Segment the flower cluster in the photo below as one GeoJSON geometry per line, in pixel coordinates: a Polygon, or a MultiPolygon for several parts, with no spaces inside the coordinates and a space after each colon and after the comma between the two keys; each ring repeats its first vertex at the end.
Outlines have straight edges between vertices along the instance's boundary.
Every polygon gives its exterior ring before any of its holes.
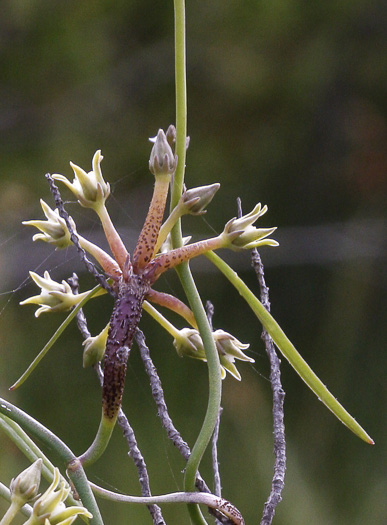
{"type": "MultiPolygon", "coordinates": [[[[94,210],[101,221],[112,255],[106,252],[77,233],[73,219],[64,220],[63,213],[52,209],[42,200],[41,204],[46,220],[25,221],[24,224],[37,228],[41,232],[33,236],[33,241],[40,240],[61,248],[68,246],[77,240],[80,247],[93,257],[112,280],[114,289],[119,295],[121,283],[128,282],[136,276],[144,282],[146,299],[179,313],[192,324],[192,328],[187,328],[180,331],[174,328],[169,330],[175,338],[174,344],[179,354],[206,360],[202,341],[189,308],[178,300],[150,288],[163,272],[193,258],[212,250],[227,248],[234,250],[249,249],[262,245],[277,246],[277,242],[269,238],[276,228],[257,228],[253,225],[267,210],[267,206],[256,205],[249,214],[228,221],[222,233],[216,237],[190,244],[190,237],[185,237],[181,248],[173,249],[170,240],[170,233],[178,220],[185,214],[202,215],[220,187],[217,183],[190,189],[184,188],[178,204],[166,220],[162,222],[170,181],[176,169],[178,159],[173,153],[175,130],[171,126],[165,134],[161,129],[155,138],[150,140],[154,143],[150,154],[149,169],[155,177],[154,192],[147,217],[135,248],[132,261],[107,212],[106,201],[110,193],[110,186],[103,178],[101,168],[102,155],[98,149],[92,160],[92,170],[88,173],[75,164],[70,163],[75,175],[73,183],[62,175],[56,174],[51,178],[63,183],[74,195],[82,206],[94,210]]],[[[31,271],[30,276],[41,289],[41,293],[25,300],[20,304],[35,304],[39,306],[35,315],[48,312],[67,311],[77,305],[89,292],[74,294],[66,280],[60,283],[53,280],[47,271],[42,277],[31,271]]],[[[253,362],[243,351],[249,347],[226,332],[217,329],[213,334],[220,358],[222,377],[226,376],[226,370],[236,378],[241,379],[235,365],[235,359],[253,362]]],[[[109,324],[100,334],[85,341],[84,366],[90,366],[101,360],[104,356],[109,324]]]]}

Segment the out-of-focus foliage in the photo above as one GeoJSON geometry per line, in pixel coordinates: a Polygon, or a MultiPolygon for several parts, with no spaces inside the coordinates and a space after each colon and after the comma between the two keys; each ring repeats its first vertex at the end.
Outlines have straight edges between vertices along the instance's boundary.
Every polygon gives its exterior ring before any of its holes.
{"type": "MultiPolygon", "coordinates": [[[[386,272],[386,228],[385,224],[387,153],[387,42],[385,1],[215,0],[187,3],[187,40],[190,146],[187,159],[187,186],[220,182],[222,186],[204,218],[186,218],[187,229],[209,234],[236,214],[235,197],[240,196],[247,211],[259,201],[268,205],[267,224],[277,224],[280,246],[274,254],[263,249],[273,313],[308,362],[376,441],[376,447],[367,447],[339,424],[314,398],[284,362],[283,373],[289,460],[284,498],[277,512],[275,525],[352,525],[383,522],[386,483],[382,465],[385,418],[386,272]]],[[[7,394],[7,390],[62,320],[53,316],[36,320],[31,312],[16,305],[29,294],[30,288],[6,294],[20,285],[31,271],[49,269],[56,280],[66,278],[78,259],[72,250],[53,254],[49,246],[34,246],[19,222],[39,216],[39,196],[51,203],[43,173],[50,171],[72,176],[68,161],[89,167],[93,152],[102,149],[104,177],[112,183],[113,194],[108,205],[131,250],[145,215],[153,182],[147,168],[150,146],[146,139],[174,121],[173,8],[172,1],[50,1],[2,0],[0,22],[0,268],[3,283],[0,292],[0,392],[59,434],[79,454],[90,444],[100,417],[100,391],[91,370],[82,370],[82,346],[74,327],[18,393],[7,394]]],[[[205,264],[197,266],[197,280],[204,299],[211,299],[215,307],[215,328],[224,328],[250,344],[257,364],[241,366],[242,383],[227,378],[224,384],[224,410],[220,449],[224,494],[242,510],[248,523],[256,523],[269,490],[273,464],[270,391],[267,362],[254,318],[227,284],[205,264]]],[[[159,370],[175,422],[192,446],[204,411],[207,382],[204,364],[177,358],[170,339],[145,316],[141,322],[159,370]]],[[[182,462],[160,429],[136,349],[132,350],[124,404],[147,459],[154,494],[182,488],[182,462]]],[[[90,470],[93,481],[138,494],[137,477],[118,431],[103,460],[90,470]]],[[[0,435],[0,478],[6,483],[27,464],[8,439],[0,435]]],[[[146,509],[119,507],[103,503],[107,523],[148,522],[146,509]]],[[[107,298],[87,308],[93,334],[100,330],[110,315],[111,303],[107,298]]],[[[83,234],[101,235],[92,215],[68,205],[83,234]]],[[[255,277],[249,272],[247,254],[231,256],[242,276],[256,289],[255,277]]],[[[165,507],[165,517],[172,523],[188,523],[185,507],[165,507]]],[[[176,278],[168,274],[161,284],[166,291],[181,292],[176,278]]],[[[208,457],[202,471],[209,476],[208,457]]]]}

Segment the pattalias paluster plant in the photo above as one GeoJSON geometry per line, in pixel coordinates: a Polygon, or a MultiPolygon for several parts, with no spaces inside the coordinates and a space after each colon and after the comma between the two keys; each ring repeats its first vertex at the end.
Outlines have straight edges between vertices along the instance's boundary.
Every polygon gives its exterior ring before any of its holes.
{"type": "Polygon", "coordinates": [[[225,330],[211,330],[211,312],[204,310],[188,265],[191,258],[205,255],[235,287],[264,327],[266,347],[271,365],[276,463],[271,493],[265,506],[261,524],[271,523],[283,489],[286,457],[283,421],[283,393],[279,377],[279,361],[275,354],[273,343],[320,400],[350,429],[368,444],[374,442],[339,403],[305,362],[268,311],[267,291],[257,247],[279,245],[270,237],[276,228],[257,228],[253,225],[268,209],[258,203],[250,213],[229,219],[220,235],[190,244],[190,238],[182,238],[181,219],[185,214],[201,215],[211,202],[220,185],[216,184],[188,189],[184,185],[185,160],[188,143],[186,129],[185,48],[184,1],[175,1],[176,91],[176,127],[170,126],[166,132],[160,129],[154,139],[148,167],[155,178],[153,197],[133,255],[129,254],[110,218],[106,205],[111,189],[102,176],[100,151],[95,152],[90,173],[71,163],[75,176],[73,183],[62,175],[46,175],[55,203],[55,210],[41,200],[45,219],[24,222],[40,230],[32,239],[47,242],[60,249],[74,244],[87,268],[96,277],[97,285],[91,290],[79,293],[76,275],[60,283],[52,280],[47,271],[42,277],[31,271],[31,277],[41,289],[40,293],[21,302],[38,305],[36,316],[46,312],[70,311],[68,317],[22,376],[10,389],[15,389],[24,382],[72,320],[76,318],[84,340],[84,366],[93,366],[99,375],[102,388],[102,415],[95,439],[83,454],[76,456],[68,446],[41,424],[6,400],[0,402],[0,425],[24,450],[32,465],[13,480],[9,489],[2,487],[2,495],[10,501],[9,509],[0,521],[0,525],[8,525],[21,510],[26,516],[25,524],[68,525],[79,517],[95,525],[104,524],[94,495],[131,504],[147,504],[154,524],[165,524],[159,504],[187,502],[192,524],[207,524],[198,504],[206,505],[219,523],[244,524],[243,515],[231,502],[221,497],[219,486],[212,494],[199,473],[200,462],[217,425],[221,399],[221,384],[227,372],[237,379],[242,379],[234,360],[254,362],[244,352],[248,347],[225,330]],[[184,477],[184,492],[155,496],[151,495],[146,465],[138,448],[133,431],[121,407],[128,358],[135,338],[150,379],[153,394],[163,426],[187,462],[184,477]],[[191,451],[175,428],[167,411],[160,380],[150,357],[143,334],[138,327],[143,309],[173,336],[173,343],[179,355],[192,357],[207,362],[209,378],[209,398],[206,417],[196,442],[191,451]],[[142,497],[117,494],[92,484],[87,479],[84,469],[99,459],[107,446],[117,421],[122,428],[138,471],[142,492],[142,497]],[[110,248],[110,254],[80,235],[73,220],[66,212],[56,181],[63,182],[84,208],[90,208],[98,215],[110,248]],[[251,250],[261,289],[262,303],[231,268],[214,252],[220,249],[251,250]],[[90,299],[109,292],[114,297],[114,306],[108,323],[97,336],[90,336],[82,308],[90,299]],[[173,296],[157,291],[154,286],[161,274],[174,268],[178,273],[190,306],[173,296]],[[53,448],[65,464],[71,484],[48,459],[35,442],[36,438],[53,448]],[[180,315],[187,323],[187,327],[178,330],[158,311],[157,306],[165,307],[180,315]],[[50,486],[42,495],[38,495],[41,474],[49,480],[50,486]],[[165,211],[169,190],[171,194],[169,215],[165,211]],[[88,259],[91,255],[100,269],[88,259]]]}

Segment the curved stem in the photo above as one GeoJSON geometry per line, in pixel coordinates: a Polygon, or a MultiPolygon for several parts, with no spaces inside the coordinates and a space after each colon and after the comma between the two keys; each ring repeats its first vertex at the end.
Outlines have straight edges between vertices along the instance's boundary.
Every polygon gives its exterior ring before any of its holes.
{"type": "Polygon", "coordinates": [[[238,510],[231,503],[224,499],[213,494],[201,492],[195,492],[191,493],[183,492],[172,493],[163,495],[145,497],[141,496],[133,496],[120,494],[107,490],[92,483],[89,483],[94,493],[102,498],[123,503],[146,504],[165,504],[190,503],[203,504],[217,510],[226,516],[236,525],[244,525],[244,521],[242,516],[238,510]]]}
{"type": "Polygon", "coordinates": [[[91,521],[92,525],[103,525],[103,521],[98,507],[81,464],[69,447],[54,434],[40,423],[27,414],[4,399],[0,398],[0,412],[17,423],[24,429],[39,440],[50,450],[54,450],[57,455],[65,464],[68,468],[69,476],[75,487],[82,501],[82,504],[94,515],[91,521]]]}
{"type": "MultiPolygon", "coordinates": [[[[184,263],[177,267],[177,271],[186,295],[195,316],[204,346],[208,365],[209,381],[209,389],[207,411],[203,424],[187,464],[185,474],[185,490],[191,492],[195,490],[196,475],[203,455],[211,438],[216,423],[221,400],[221,372],[219,358],[205,311],[189,268],[188,263],[184,263]]],[[[178,157],[178,163],[174,178],[174,182],[171,194],[171,211],[177,206],[182,192],[184,179],[186,151],[187,121],[186,66],[185,56],[186,52],[185,35],[185,0],[174,0],[175,22],[175,72],[176,94],[176,153],[178,157]]],[[[197,505],[189,505],[188,509],[193,523],[200,525],[207,524],[197,505]]],[[[171,233],[173,246],[177,248],[182,246],[181,220],[178,220],[171,233]]]]}
{"type": "Polygon", "coordinates": [[[212,252],[207,252],[205,255],[226,277],[246,301],[265,329],[269,333],[275,344],[282,354],[307,385],[325,405],[340,421],[365,442],[369,444],[374,444],[373,440],[336,399],[330,392],[301,356],[276,321],[238,275],[219,256],[212,252]]]}

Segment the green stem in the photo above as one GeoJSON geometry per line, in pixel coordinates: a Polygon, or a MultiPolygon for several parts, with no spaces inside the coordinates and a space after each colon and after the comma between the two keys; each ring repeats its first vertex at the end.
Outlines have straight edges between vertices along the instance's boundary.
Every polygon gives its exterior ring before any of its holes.
{"type": "Polygon", "coordinates": [[[81,464],[69,447],[54,434],[33,418],[4,399],[0,398],[0,412],[17,423],[24,429],[41,442],[49,449],[54,451],[61,460],[65,463],[66,467],[73,464],[72,468],[68,468],[69,476],[75,487],[82,501],[82,503],[93,515],[91,522],[92,525],[103,525],[103,521],[98,507],[81,464]]]}
{"type": "MultiPolygon", "coordinates": [[[[191,308],[195,316],[204,346],[208,365],[209,381],[209,389],[207,411],[203,424],[187,464],[185,474],[185,491],[191,492],[195,490],[196,474],[215,427],[221,402],[221,372],[219,358],[202,302],[190,271],[188,263],[183,263],[176,268],[178,274],[191,308]]],[[[186,67],[185,18],[185,0],[174,0],[175,22],[175,72],[176,94],[176,153],[178,157],[178,163],[171,194],[171,212],[177,205],[182,193],[185,170],[187,123],[186,67]]],[[[192,522],[196,525],[202,525],[207,523],[197,505],[189,505],[188,508],[192,522]]],[[[183,245],[180,219],[171,231],[172,242],[174,249],[183,245]]]]}
{"type": "MultiPolygon", "coordinates": [[[[11,503],[11,493],[9,488],[2,483],[0,481],[0,497],[7,501],[11,503]]],[[[32,508],[29,504],[25,504],[23,507],[19,508],[20,513],[27,517],[28,518],[31,514],[32,512],[32,508]]]]}
{"type": "Polygon", "coordinates": [[[80,462],[84,467],[90,465],[100,458],[103,453],[106,449],[110,440],[117,418],[111,419],[107,418],[104,414],[104,412],[102,409],[102,413],[99,427],[95,438],[93,442],[89,448],[78,458],[80,462]]]}
{"type": "Polygon", "coordinates": [[[369,444],[374,444],[374,441],[336,399],[330,392],[301,356],[276,321],[264,307],[233,269],[227,265],[219,256],[212,252],[207,252],[205,255],[226,277],[246,301],[265,329],[267,331],[282,354],[307,385],[334,415],[346,426],[359,437],[369,444]]]}
{"type": "Polygon", "coordinates": [[[11,523],[18,513],[20,509],[20,506],[15,502],[11,502],[10,506],[3,517],[0,522],[0,525],[10,525],[11,523]]]}

